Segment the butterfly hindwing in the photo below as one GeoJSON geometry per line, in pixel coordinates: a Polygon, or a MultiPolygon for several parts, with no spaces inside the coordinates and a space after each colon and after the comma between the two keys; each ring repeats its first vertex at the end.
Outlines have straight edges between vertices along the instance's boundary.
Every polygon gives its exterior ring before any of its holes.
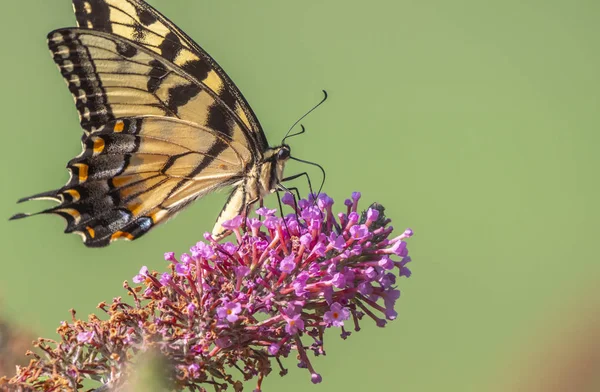
{"type": "Polygon", "coordinates": [[[84,140],[84,151],[68,163],[71,174],[71,180],[61,189],[36,195],[20,201],[43,198],[58,201],[59,205],[41,212],[60,215],[67,220],[66,233],[75,232],[81,234],[87,246],[103,246],[118,238],[134,239],[144,234],[157,224],[171,217],[194,200],[216,189],[237,183],[241,180],[243,160],[234,147],[241,148],[233,143],[224,141],[215,134],[176,119],[156,117],[141,117],[109,122],[84,140]],[[218,156],[210,155],[209,150],[218,140],[225,144],[224,152],[218,156]],[[157,137],[159,129],[166,130],[167,138],[157,137]],[[176,132],[185,128],[186,132],[176,132]]]}
{"type": "Polygon", "coordinates": [[[73,0],[73,5],[78,26],[105,32],[119,36],[131,41],[159,55],[167,61],[179,67],[193,78],[208,87],[218,98],[221,104],[229,108],[231,112],[243,125],[247,133],[251,136],[253,145],[259,152],[268,148],[266,138],[255,115],[239,90],[213,58],[209,55],[186,34],[151,6],[140,0],[73,0]]]}

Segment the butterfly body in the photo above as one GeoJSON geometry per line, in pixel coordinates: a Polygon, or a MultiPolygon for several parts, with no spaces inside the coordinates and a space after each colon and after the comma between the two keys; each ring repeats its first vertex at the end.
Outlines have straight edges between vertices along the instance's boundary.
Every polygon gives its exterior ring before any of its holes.
{"type": "MultiPolygon", "coordinates": [[[[60,204],[39,213],[60,215],[67,220],[66,232],[79,233],[88,247],[104,246],[117,239],[136,239],[207,193],[226,187],[234,188],[213,229],[215,237],[225,234],[223,222],[247,211],[249,206],[276,190],[283,177],[283,171],[290,151],[287,145],[271,148],[255,115],[235,85],[211,57],[170,21],[141,0],[72,0],[79,27],[55,30],[48,35],[48,45],[53,58],[72,93],[84,133],[82,137],[83,152],[67,164],[71,178],[64,187],[20,200],[51,199],[60,204]]],[[[24,218],[29,214],[17,214],[13,218],[24,218]]]]}

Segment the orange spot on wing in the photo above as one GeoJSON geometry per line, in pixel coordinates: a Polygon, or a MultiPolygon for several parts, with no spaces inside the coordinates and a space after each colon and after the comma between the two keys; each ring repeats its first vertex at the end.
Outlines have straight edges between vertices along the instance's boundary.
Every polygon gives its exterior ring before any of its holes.
{"type": "Polygon", "coordinates": [[[122,238],[129,240],[133,240],[135,237],[131,234],[126,232],[120,231],[116,231],[111,237],[111,241],[116,240],[122,238]]]}
{"type": "Polygon", "coordinates": [[[114,128],[114,132],[118,132],[119,133],[123,131],[125,125],[123,121],[120,120],[116,122],[114,128]]]}
{"type": "Polygon", "coordinates": [[[86,229],[92,239],[95,237],[95,230],[92,228],[88,226],[87,228],[86,226],[86,229]]]}
{"type": "Polygon", "coordinates": [[[81,215],[78,210],[74,209],[67,208],[63,208],[63,209],[56,210],[57,213],[62,213],[67,214],[73,218],[76,224],[80,219],[81,217],[81,215]]]}
{"type": "Polygon", "coordinates": [[[94,139],[94,141],[93,150],[95,154],[99,154],[104,150],[105,146],[105,142],[102,138],[98,137],[94,139]]]}
{"type": "Polygon", "coordinates": [[[80,198],[81,197],[79,192],[77,190],[73,189],[68,189],[64,191],[64,193],[69,195],[72,197],[73,201],[78,201],[80,198]]]}
{"type": "Polygon", "coordinates": [[[79,182],[82,183],[86,181],[88,177],[88,170],[89,168],[87,164],[79,163],[72,165],[77,168],[78,168],[79,182]]]}

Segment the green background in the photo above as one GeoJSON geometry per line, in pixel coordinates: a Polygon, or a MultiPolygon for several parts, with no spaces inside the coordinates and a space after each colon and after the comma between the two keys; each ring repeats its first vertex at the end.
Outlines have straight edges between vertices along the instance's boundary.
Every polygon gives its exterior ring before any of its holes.
{"type": "MultiPolygon", "coordinates": [[[[569,379],[569,364],[576,363],[600,373],[598,363],[581,359],[586,348],[600,341],[598,334],[584,334],[598,320],[600,269],[598,262],[600,107],[600,3],[592,0],[501,1],[317,0],[292,1],[270,0],[155,0],[150,2],[176,23],[212,55],[239,86],[261,120],[271,144],[278,144],[290,124],[321,98],[320,89],[327,89],[331,100],[304,121],[308,133],[290,140],[295,156],[321,163],[328,170],[325,191],[341,203],[352,191],[361,190],[365,200],[382,202],[399,231],[411,226],[416,234],[410,241],[413,276],[400,282],[399,318],[381,331],[365,321],[363,330],[344,342],[331,332],[327,342],[328,355],[314,361],[325,381],[312,387],[308,373],[288,361],[290,376],[269,376],[264,385],[266,391],[348,391],[379,390],[434,391],[543,390],[541,382],[569,379]]],[[[120,242],[103,249],[86,249],[78,236],[61,234],[65,226],[60,218],[40,217],[9,223],[6,218],[19,211],[35,211],[46,203],[14,204],[18,198],[61,186],[67,181],[66,162],[80,152],[80,132],[72,99],[49,56],[44,38],[51,29],[74,25],[70,1],[64,0],[2,1],[3,54],[0,64],[2,115],[0,229],[2,245],[1,306],[6,318],[49,338],[73,306],[83,318],[101,301],[125,294],[120,285],[144,266],[164,270],[163,251],[185,252],[211,226],[225,198],[224,193],[209,196],[151,234],[133,243],[120,242]]],[[[581,382],[559,390],[596,391],[580,374],[572,376],[581,382]]],[[[306,167],[289,164],[288,175],[306,167]]],[[[319,173],[308,168],[316,183],[319,173]]]]}

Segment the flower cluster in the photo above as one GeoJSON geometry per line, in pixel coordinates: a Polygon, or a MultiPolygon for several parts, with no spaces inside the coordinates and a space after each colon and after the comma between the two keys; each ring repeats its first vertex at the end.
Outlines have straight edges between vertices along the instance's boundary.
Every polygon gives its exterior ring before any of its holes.
{"type": "MultiPolygon", "coordinates": [[[[135,301],[130,305],[117,298],[109,305],[103,303],[98,306],[109,315],[106,321],[92,315],[88,321],[64,322],[59,329],[62,341],[39,340],[38,345],[44,352],[44,357],[36,354],[28,367],[21,367],[10,383],[23,383],[46,391],[80,387],[83,377],[95,380],[117,390],[132,373],[131,365],[138,353],[152,350],[163,356],[167,364],[165,375],[170,389],[203,391],[210,386],[220,390],[231,384],[237,392],[241,390],[243,381],[258,377],[256,391],[260,391],[263,378],[271,372],[272,360],[282,366],[279,359],[295,351],[301,367],[309,370],[313,384],[322,381],[309,359],[309,354],[324,354],[324,334],[327,329],[337,329],[345,340],[350,334],[349,329],[359,330],[359,321],[367,316],[381,327],[396,318],[395,303],[401,293],[396,287],[398,277],[410,277],[410,270],[405,266],[410,260],[405,240],[413,234],[410,228],[394,238],[389,238],[393,230],[382,206],[373,203],[366,211],[359,212],[360,193],[356,192],[345,203],[344,212],[333,213],[334,200],[324,194],[297,201],[290,193],[281,198],[292,212],[280,218],[275,211],[263,207],[256,210],[257,217],[244,218],[239,216],[223,225],[234,234],[235,242],[222,242],[208,235],[179,257],[167,252],[164,257],[170,263],[170,272],[160,274],[143,267],[133,279],[136,287],[125,286],[135,301]],[[241,375],[234,379],[236,370],[241,375]]],[[[281,367],[280,374],[288,372],[281,367]]]]}

